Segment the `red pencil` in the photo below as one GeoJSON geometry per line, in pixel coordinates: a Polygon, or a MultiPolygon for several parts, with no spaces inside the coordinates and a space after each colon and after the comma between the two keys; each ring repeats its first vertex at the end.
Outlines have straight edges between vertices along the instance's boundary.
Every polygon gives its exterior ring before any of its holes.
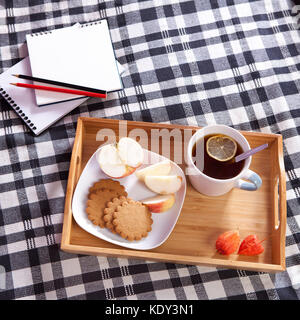
{"type": "Polygon", "coordinates": [[[70,89],[61,88],[51,87],[46,86],[36,85],[25,83],[10,83],[11,85],[15,85],[15,86],[28,88],[42,90],[57,92],[59,92],[71,94],[86,96],[104,98],[106,98],[106,94],[103,94],[85,91],[70,89]]]}

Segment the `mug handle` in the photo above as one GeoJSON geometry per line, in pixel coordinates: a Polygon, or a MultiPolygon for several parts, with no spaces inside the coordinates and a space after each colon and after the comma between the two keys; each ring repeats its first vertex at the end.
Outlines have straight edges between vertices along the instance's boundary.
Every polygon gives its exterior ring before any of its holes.
{"type": "Polygon", "coordinates": [[[236,186],[237,188],[248,191],[254,191],[258,190],[261,186],[262,184],[262,180],[259,175],[251,170],[248,169],[243,178],[238,180],[236,186]],[[247,182],[243,180],[244,179],[246,179],[250,181],[251,182],[247,182]]]}

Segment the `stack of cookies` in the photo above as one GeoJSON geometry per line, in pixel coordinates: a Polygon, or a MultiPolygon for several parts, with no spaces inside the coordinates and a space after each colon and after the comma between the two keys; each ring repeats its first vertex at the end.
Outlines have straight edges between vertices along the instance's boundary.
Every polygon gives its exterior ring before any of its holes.
{"type": "Polygon", "coordinates": [[[130,241],[139,240],[147,236],[153,222],[149,209],[139,201],[135,201],[127,197],[127,193],[124,186],[117,181],[110,179],[102,179],[94,184],[89,190],[86,212],[89,219],[94,224],[102,228],[106,228],[113,232],[130,241]]]}

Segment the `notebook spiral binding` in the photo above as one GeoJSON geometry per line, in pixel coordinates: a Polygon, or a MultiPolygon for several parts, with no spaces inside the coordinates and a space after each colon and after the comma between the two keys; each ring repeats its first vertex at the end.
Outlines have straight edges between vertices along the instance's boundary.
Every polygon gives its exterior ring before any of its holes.
{"type": "Polygon", "coordinates": [[[101,24],[101,21],[93,21],[95,22],[90,22],[83,24],[80,25],[80,29],[81,28],[93,25],[101,24]]]}
{"type": "MultiPolygon", "coordinates": [[[[29,36],[33,37],[45,35],[50,34],[52,34],[52,31],[45,31],[41,32],[33,33],[29,36]]],[[[101,24],[101,21],[93,21],[95,22],[90,22],[83,24],[80,25],[80,29],[81,28],[93,25],[100,24],[101,24]]]]}
{"type": "Polygon", "coordinates": [[[33,131],[37,129],[33,122],[30,120],[29,119],[23,111],[6,92],[1,86],[0,88],[0,93],[3,97],[11,106],[19,115],[23,120],[25,122],[26,122],[33,131]]]}
{"type": "Polygon", "coordinates": [[[29,36],[34,37],[43,35],[52,34],[52,31],[45,31],[41,32],[33,33],[29,36]]]}

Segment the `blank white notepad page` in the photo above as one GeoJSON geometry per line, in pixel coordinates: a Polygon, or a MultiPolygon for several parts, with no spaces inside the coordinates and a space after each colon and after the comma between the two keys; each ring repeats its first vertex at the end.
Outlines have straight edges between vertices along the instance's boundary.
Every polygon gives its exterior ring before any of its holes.
{"type": "MultiPolygon", "coordinates": [[[[37,35],[27,35],[27,42],[32,73],[32,76],[58,81],[109,91],[113,91],[122,89],[122,83],[119,74],[111,41],[108,27],[106,19],[97,22],[82,25],[76,28],[70,28],[65,32],[56,32],[37,35]]],[[[35,90],[37,103],[39,105],[43,105],[74,98],[78,98],[78,96],[68,94],[38,90],[35,90]]]]}

